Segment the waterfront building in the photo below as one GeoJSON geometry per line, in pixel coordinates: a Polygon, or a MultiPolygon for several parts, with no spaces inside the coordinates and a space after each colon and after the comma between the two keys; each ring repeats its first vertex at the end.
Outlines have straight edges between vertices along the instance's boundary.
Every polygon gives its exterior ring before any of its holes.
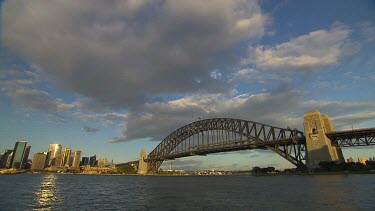
{"type": "Polygon", "coordinates": [[[10,166],[12,168],[21,169],[26,146],[27,145],[27,141],[19,141],[17,142],[16,143],[13,151],[13,155],[11,159],[10,166]]]}
{"type": "Polygon", "coordinates": [[[69,166],[72,166],[73,162],[73,155],[71,155],[70,158],[69,162],[69,166]]]}
{"type": "Polygon", "coordinates": [[[79,167],[81,156],[81,151],[77,150],[79,151],[74,151],[74,153],[72,167],[79,167]]]}
{"type": "Polygon", "coordinates": [[[14,152],[13,150],[10,150],[10,153],[5,161],[5,168],[11,168],[11,162],[14,152]]]}
{"type": "Polygon", "coordinates": [[[60,144],[50,144],[48,150],[49,153],[50,151],[50,154],[48,158],[48,165],[51,166],[55,166],[56,164],[54,163],[55,161],[56,156],[61,154],[62,145],[60,144]]]}
{"type": "Polygon", "coordinates": [[[49,165],[50,158],[51,154],[51,152],[47,151],[46,153],[46,157],[45,164],[44,168],[47,168],[49,165]]]}
{"type": "Polygon", "coordinates": [[[90,157],[89,165],[92,167],[96,166],[96,161],[97,163],[96,159],[96,155],[90,157]]]}
{"type": "Polygon", "coordinates": [[[68,167],[70,166],[71,154],[71,148],[64,148],[64,153],[63,162],[63,166],[67,166],[68,167]]]}
{"type": "Polygon", "coordinates": [[[3,157],[1,161],[0,162],[0,168],[9,168],[12,155],[13,155],[13,150],[11,150],[7,149],[3,155],[3,157]]]}
{"type": "Polygon", "coordinates": [[[35,153],[34,156],[32,164],[31,169],[36,170],[43,170],[45,167],[47,156],[48,152],[37,152],[39,153],[35,153]]]}
{"type": "Polygon", "coordinates": [[[104,158],[99,159],[98,162],[98,166],[102,168],[106,166],[107,166],[108,163],[107,158],[104,157],[104,158]]]}
{"type": "Polygon", "coordinates": [[[81,166],[89,165],[89,159],[91,158],[87,157],[82,157],[81,164],[81,166]]]}
{"type": "Polygon", "coordinates": [[[25,168],[26,164],[27,166],[28,160],[28,159],[31,147],[30,145],[27,145],[25,149],[25,150],[22,163],[22,168],[25,168]]]}
{"type": "Polygon", "coordinates": [[[58,154],[60,155],[56,155],[55,160],[55,165],[52,166],[58,167],[62,167],[63,165],[63,161],[64,155],[62,154],[58,154]]]}

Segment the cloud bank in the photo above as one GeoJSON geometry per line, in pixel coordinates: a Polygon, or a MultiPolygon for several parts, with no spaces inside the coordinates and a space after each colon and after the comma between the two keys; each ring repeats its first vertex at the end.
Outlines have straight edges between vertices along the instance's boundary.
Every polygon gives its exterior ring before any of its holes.
{"type": "Polygon", "coordinates": [[[93,1],[84,0],[80,1],[67,0],[54,2],[39,0],[31,1],[4,1],[3,10],[3,33],[4,45],[40,68],[61,87],[113,107],[131,107],[148,101],[156,95],[169,94],[183,94],[198,91],[217,93],[227,89],[229,84],[210,75],[215,68],[224,69],[235,63],[237,59],[229,56],[242,41],[250,42],[263,36],[267,20],[256,1],[232,1],[222,0],[200,1],[159,0],[155,1],[122,1],[118,0],[105,2],[99,0],[93,1]]]}

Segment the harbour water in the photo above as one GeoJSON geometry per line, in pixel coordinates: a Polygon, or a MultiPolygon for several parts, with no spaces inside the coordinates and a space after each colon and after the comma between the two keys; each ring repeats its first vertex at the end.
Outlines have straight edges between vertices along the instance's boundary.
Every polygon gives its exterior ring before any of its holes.
{"type": "Polygon", "coordinates": [[[281,176],[181,176],[116,176],[82,175],[42,174],[20,174],[18,175],[0,175],[0,210],[375,210],[375,175],[327,175],[295,176],[291,175],[281,176]]]}

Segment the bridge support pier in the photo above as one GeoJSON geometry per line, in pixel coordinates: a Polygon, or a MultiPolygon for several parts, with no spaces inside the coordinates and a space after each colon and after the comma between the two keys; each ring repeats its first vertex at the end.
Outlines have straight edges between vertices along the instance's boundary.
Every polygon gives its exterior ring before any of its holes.
{"type": "Polygon", "coordinates": [[[312,170],[319,167],[319,163],[323,161],[334,161],[338,163],[345,162],[344,159],[341,148],[340,147],[332,146],[331,141],[325,134],[329,132],[333,132],[334,130],[333,124],[328,116],[320,114],[320,112],[316,110],[305,112],[304,117],[304,128],[306,140],[307,152],[307,159],[306,164],[308,169],[312,170]]]}
{"type": "Polygon", "coordinates": [[[140,174],[144,174],[143,175],[147,174],[147,162],[145,161],[146,157],[146,152],[143,148],[140,153],[139,162],[138,168],[138,172],[136,173],[140,174]]]}

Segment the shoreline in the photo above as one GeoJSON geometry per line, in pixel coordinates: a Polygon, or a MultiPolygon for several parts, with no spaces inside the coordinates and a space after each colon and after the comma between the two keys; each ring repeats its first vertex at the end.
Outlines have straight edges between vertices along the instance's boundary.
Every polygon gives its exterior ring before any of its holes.
{"type": "Polygon", "coordinates": [[[250,176],[248,175],[257,177],[260,176],[305,176],[326,175],[350,175],[367,174],[365,175],[371,174],[375,174],[375,170],[374,172],[364,171],[366,172],[322,172],[300,173],[269,173],[261,174],[263,173],[257,174],[230,174],[224,175],[226,174],[220,175],[204,175],[186,174],[182,175],[174,174],[123,174],[95,174],[73,173],[68,173],[46,172],[39,172],[17,171],[2,171],[0,175],[7,175],[28,174],[51,174],[72,175],[85,175],[106,176],[148,176],[169,177],[202,177],[215,176],[245,176],[243,175],[250,176]]]}

